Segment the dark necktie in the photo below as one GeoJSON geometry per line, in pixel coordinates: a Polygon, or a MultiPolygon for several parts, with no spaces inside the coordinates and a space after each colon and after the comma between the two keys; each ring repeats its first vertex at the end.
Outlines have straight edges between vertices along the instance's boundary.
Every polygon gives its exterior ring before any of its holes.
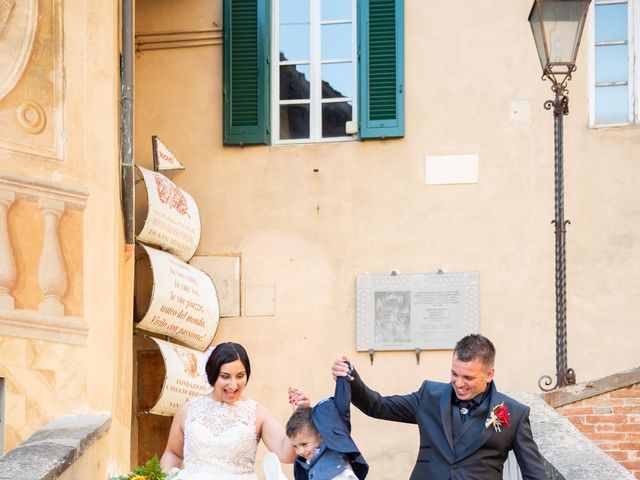
{"type": "Polygon", "coordinates": [[[461,421],[464,423],[468,417],[470,415],[477,405],[473,399],[466,401],[456,399],[455,404],[458,406],[460,414],[461,421]]]}

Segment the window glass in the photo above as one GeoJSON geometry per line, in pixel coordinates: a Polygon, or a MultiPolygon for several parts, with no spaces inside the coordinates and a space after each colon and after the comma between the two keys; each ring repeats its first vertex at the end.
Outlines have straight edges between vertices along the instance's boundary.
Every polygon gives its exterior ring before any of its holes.
{"type": "Polygon", "coordinates": [[[310,99],[310,65],[285,65],[280,67],[280,99],[283,100],[306,99],[310,99]]]}
{"type": "Polygon", "coordinates": [[[352,4],[351,0],[322,0],[321,17],[323,21],[352,19],[352,4]]]}
{"type": "Polygon", "coordinates": [[[279,32],[273,39],[273,54],[279,56],[272,69],[272,78],[279,78],[279,83],[273,87],[274,104],[271,111],[275,141],[318,141],[329,138],[350,137],[346,132],[346,122],[353,120],[354,112],[354,100],[357,96],[355,66],[355,42],[356,12],[354,0],[273,0],[274,18],[279,32]]]}
{"type": "Polygon", "coordinates": [[[352,23],[346,24],[326,24],[321,26],[321,55],[323,60],[345,58],[352,58],[352,23]]]}
{"type": "Polygon", "coordinates": [[[289,61],[308,60],[310,55],[310,27],[309,2],[304,0],[281,0],[279,12],[280,16],[279,35],[279,43],[280,59],[289,61]]]}
{"type": "Polygon", "coordinates": [[[595,0],[594,45],[594,69],[595,91],[594,105],[595,117],[593,121],[596,125],[619,124],[628,123],[633,115],[630,110],[632,102],[629,96],[631,92],[629,87],[634,81],[634,71],[629,69],[630,41],[630,34],[628,25],[630,10],[628,1],[611,2],[600,0],[595,0]]]}
{"type": "Polygon", "coordinates": [[[351,62],[342,62],[344,63],[322,64],[322,98],[326,98],[353,97],[353,66],[351,62]]]}
{"type": "Polygon", "coordinates": [[[627,12],[628,8],[627,4],[605,4],[601,5],[596,5],[595,43],[627,40],[628,36],[627,21],[627,12]]]}
{"type": "Polygon", "coordinates": [[[595,92],[596,101],[595,110],[596,124],[607,124],[626,123],[629,121],[628,106],[628,88],[626,84],[621,86],[602,86],[596,87],[595,92]]]}
{"type": "Polygon", "coordinates": [[[616,82],[627,81],[628,75],[628,50],[627,45],[605,45],[595,47],[595,79],[596,83],[605,82],[616,82]]]}
{"type": "Polygon", "coordinates": [[[279,17],[281,25],[284,24],[309,24],[310,14],[310,0],[279,0],[279,17]]]}
{"type": "Polygon", "coordinates": [[[307,104],[299,105],[280,105],[280,140],[299,139],[304,139],[309,138],[310,130],[310,106],[307,104]]]}
{"type": "Polygon", "coordinates": [[[326,103],[322,105],[322,137],[325,138],[346,136],[346,122],[352,120],[352,102],[337,102],[335,103],[326,103]]]}

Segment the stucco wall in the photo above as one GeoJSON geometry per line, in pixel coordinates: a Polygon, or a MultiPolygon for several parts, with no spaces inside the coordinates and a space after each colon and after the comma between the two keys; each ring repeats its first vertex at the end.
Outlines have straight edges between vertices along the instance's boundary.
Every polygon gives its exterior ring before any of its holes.
{"type": "MultiPolygon", "coordinates": [[[[39,2],[16,2],[5,29],[27,13],[35,19],[33,46],[14,88],[0,99],[0,169],[3,191],[15,191],[16,199],[8,208],[6,228],[16,267],[15,278],[8,280],[15,307],[0,313],[0,376],[5,378],[6,397],[4,451],[10,450],[54,416],[81,411],[108,411],[113,417],[113,426],[99,449],[103,471],[110,462],[125,470],[129,467],[131,392],[131,325],[132,261],[124,258],[119,186],[119,111],[118,2],[48,0],[39,2]],[[66,206],[55,232],[49,238],[58,238],[65,286],[61,300],[64,310],[60,315],[45,315],[38,310],[43,297],[41,263],[47,255],[42,246],[47,236],[40,196],[70,197],[73,208],[66,206]],[[44,328],[27,330],[20,322],[23,317],[41,324],[72,325],[72,334],[57,331],[55,338],[44,328]],[[40,118],[44,123],[40,132],[31,124],[40,118]],[[29,108],[22,118],[17,114],[25,104],[29,108]]],[[[24,47],[23,39],[4,37],[3,53],[24,47]]]]}
{"type": "MultiPolygon", "coordinates": [[[[366,353],[355,353],[355,275],[435,271],[480,271],[480,328],[497,346],[496,383],[506,391],[536,391],[539,376],[555,372],[555,319],[553,207],[553,117],[542,105],[551,95],[548,82],[540,82],[540,68],[527,18],[531,2],[504,0],[496,3],[405,1],[406,133],[404,139],[291,146],[222,147],[222,46],[141,51],[136,61],[136,163],[151,166],[150,135],[158,135],[187,167],[173,179],[196,198],[204,224],[199,253],[241,253],[245,306],[255,284],[275,287],[275,315],[222,319],[215,341],[235,340],[244,344],[252,356],[254,370],[247,394],[268,405],[283,422],[289,416],[284,394],[288,385],[303,385],[317,400],[332,393],[329,365],[339,354],[348,354],[370,385],[386,394],[415,391],[424,378],[448,381],[450,351],[423,352],[419,367],[413,352],[377,353],[372,367],[366,353]],[[425,186],[425,155],[475,153],[479,155],[479,183],[467,185],[425,186]],[[509,103],[515,100],[529,103],[531,116],[520,123],[509,121],[509,103]]],[[[565,118],[565,177],[568,256],[568,329],[569,363],[581,381],[636,366],[640,360],[634,323],[640,312],[637,284],[640,224],[634,220],[640,212],[637,202],[640,136],[637,128],[588,129],[588,48],[581,49],[578,70],[570,84],[571,114],[565,118]]],[[[417,432],[415,427],[378,423],[355,413],[354,434],[378,478],[407,478],[417,453],[417,432]]],[[[220,2],[138,0],[136,32],[207,29],[221,24],[220,2]]]]}

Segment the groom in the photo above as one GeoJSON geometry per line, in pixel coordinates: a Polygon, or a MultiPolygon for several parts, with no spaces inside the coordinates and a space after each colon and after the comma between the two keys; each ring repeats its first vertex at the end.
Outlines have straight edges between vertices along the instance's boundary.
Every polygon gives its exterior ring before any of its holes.
{"type": "Polygon", "coordinates": [[[333,377],[346,376],[352,381],[352,403],[367,415],[379,419],[418,424],[420,433],[420,444],[416,464],[409,480],[501,480],[503,467],[510,450],[514,451],[524,480],[547,480],[542,460],[530,428],[528,407],[497,391],[493,381],[494,371],[495,348],[491,341],[484,336],[473,334],[458,340],[453,353],[450,384],[425,380],[418,391],[405,395],[383,396],[367,387],[354,369],[350,371],[345,357],[332,365],[333,377]]]}

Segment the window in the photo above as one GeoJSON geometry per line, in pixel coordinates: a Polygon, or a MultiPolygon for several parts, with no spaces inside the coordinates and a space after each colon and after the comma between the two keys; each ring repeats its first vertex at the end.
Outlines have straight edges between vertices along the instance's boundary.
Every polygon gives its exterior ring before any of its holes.
{"type": "Polygon", "coordinates": [[[404,136],[404,91],[403,0],[224,0],[224,144],[243,144],[296,143],[348,140],[355,134],[360,139],[404,136]]]}
{"type": "Polygon", "coordinates": [[[271,122],[274,135],[274,143],[304,140],[309,141],[348,138],[347,123],[353,120],[356,85],[356,24],[354,20],[355,0],[280,0],[273,3],[273,44],[272,95],[275,99],[271,122]]]}
{"type": "Polygon", "coordinates": [[[593,38],[593,81],[591,117],[591,124],[596,126],[635,123],[639,122],[639,112],[640,100],[638,93],[638,81],[640,77],[634,54],[638,41],[638,23],[634,9],[638,0],[596,0],[594,7],[593,38]]]}

